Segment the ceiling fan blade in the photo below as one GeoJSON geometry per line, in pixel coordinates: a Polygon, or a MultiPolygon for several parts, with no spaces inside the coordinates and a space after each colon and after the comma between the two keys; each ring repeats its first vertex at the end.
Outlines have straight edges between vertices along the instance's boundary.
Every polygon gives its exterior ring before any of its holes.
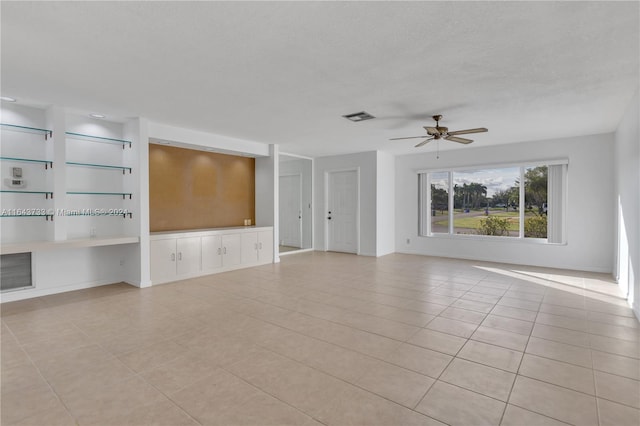
{"type": "Polygon", "coordinates": [[[462,130],[448,132],[448,135],[455,135],[468,134],[475,133],[488,132],[488,129],[484,128],[476,128],[472,129],[462,130]]]}
{"type": "Polygon", "coordinates": [[[388,140],[401,140],[405,139],[420,138],[424,138],[428,136],[422,135],[424,136],[409,137],[393,138],[388,140]]]}
{"type": "Polygon", "coordinates": [[[435,138],[430,138],[428,139],[427,139],[421,142],[414,146],[416,147],[420,147],[426,144],[435,138]]]}
{"type": "Polygon", "coordinates": [[[473,140],[454,136],[448,136],[444,138],[444,139],[464,144],[469,144],[473,142],[473,140]]]}
{"type": "Polygon", "coordinates": [[[440,131],[435,127],[430,127],[424,126],[424,128],[430,136],[431,135],[439,135],[440,133],[440,131]]]}

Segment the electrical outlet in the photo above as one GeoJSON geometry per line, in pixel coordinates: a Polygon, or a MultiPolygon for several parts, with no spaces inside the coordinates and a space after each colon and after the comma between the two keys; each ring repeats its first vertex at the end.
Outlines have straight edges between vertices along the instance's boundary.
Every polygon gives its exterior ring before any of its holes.
{"type": "Polygon", "coordinates": [[[409,245],[410,244],[410,240],[408,237],[406,240],[406,244],[409,245]]]}
{"type": "Polygon", "coordinates": [[[125,264],[125,260],[123,259],[121,259],[119,263],[121,265],[119,266],[124,266],[125,264]]]}

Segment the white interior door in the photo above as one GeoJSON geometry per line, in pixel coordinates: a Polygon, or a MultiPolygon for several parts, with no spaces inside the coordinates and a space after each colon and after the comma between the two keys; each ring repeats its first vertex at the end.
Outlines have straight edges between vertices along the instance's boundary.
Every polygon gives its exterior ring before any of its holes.
{"type": "Polygon", "coordinates": [[[301,180],[301,175],[288,175],[279,177],[279,219],[280,245],[302,248],[302,229],[301,180]]]}
{"type": "Polygon", "coordinates": [[[327,186],[328,193],[327,202],[327,214],[328,242],[327,246],[328,250],[333,251],[352,253],[357,253],[358,249],[358,222],[357,218],[358,212],[358,175],[356,170],[345,171],[329,172],[327,186]]]}

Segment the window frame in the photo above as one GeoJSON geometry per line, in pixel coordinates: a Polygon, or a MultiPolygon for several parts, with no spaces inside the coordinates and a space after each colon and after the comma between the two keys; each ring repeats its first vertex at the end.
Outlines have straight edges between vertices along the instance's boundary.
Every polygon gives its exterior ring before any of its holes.
{"type": "MultiPolygon", "coordinates": [[[[480,164],[442,168],[424,169],[416,170],[418,181],[418,237],[431,238],[509,242],[535,244],[558,245],[567,245],[567,204],[568,182],[568,170],[569,160],[566,158],[502,163],[480,164]],[[453,183],[455,172],[491,169],[512,168],[519,167],[519,236],[500,236],[465,234],[455,234],[453,208],[454,204],[453,183]],[[553,185],[559,186],[562,195],[558,201],[562,204],[559,209],[561,217],[556,220],[562,228],[560,241],[556,242],[549,241],[550,235],[545,238],[524,237],[525,207],[525,175],[526,169],[542,166],[564,166],[558,182],[553,185]],[[431,204],[432,200],[431,187],[431,176],[436,173],[448,173],[448,233],[433,233],[431,227],[431,204]],[[424,191],[422,185],[426,186],[424,191]]],[[[547,197],[548,211],[552,211],[553,206],[552,195],[547,197]]],[[[549,188],[553,183],[548,181],[549,188]]]]}

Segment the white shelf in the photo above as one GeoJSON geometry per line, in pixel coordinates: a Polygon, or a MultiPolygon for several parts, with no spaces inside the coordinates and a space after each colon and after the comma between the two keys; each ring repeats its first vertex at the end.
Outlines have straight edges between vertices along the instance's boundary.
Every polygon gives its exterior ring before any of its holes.
{"type": "Polygon", "coordinates": [[[95,247],[139,243],[140,237],[109,237],[107,238],[97,238],[75,239],[56,241],[40,241],[17,243],[2,244],[0,247],[0,254],[9,254],[30,252],[61,249],[80,248],[95,247]]]}

